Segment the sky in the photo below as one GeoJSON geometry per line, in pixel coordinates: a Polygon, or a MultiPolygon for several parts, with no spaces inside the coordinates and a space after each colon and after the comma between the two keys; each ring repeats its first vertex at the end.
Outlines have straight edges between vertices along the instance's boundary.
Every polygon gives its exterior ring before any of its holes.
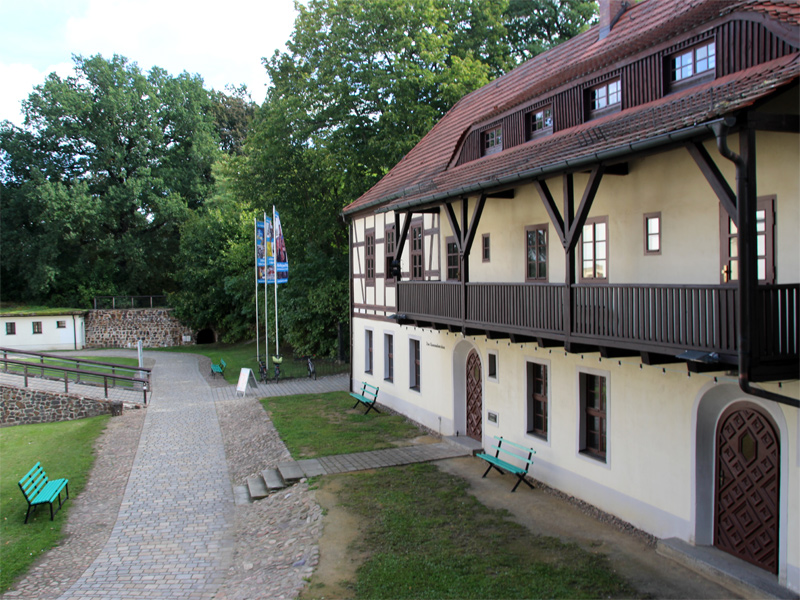
{"type": "Polygon", "coordinates": [[[276,50],[283,51],[292,31],[296,12],[292,0],[0,0],[0,119],[22,124],[21,101],[53,71],[63,78],[73,74],[73,55],[92,56],[98,54],[110,59],[114,54],[122,55],[146,72],[154,66],[161,67],[174,76],[184,72],[201,75],[208,89],[224,90],[226,85],[247,85],[253,100],[260,104],[264,99],[268,80],[261,59],[272,55],[276,50]]]}

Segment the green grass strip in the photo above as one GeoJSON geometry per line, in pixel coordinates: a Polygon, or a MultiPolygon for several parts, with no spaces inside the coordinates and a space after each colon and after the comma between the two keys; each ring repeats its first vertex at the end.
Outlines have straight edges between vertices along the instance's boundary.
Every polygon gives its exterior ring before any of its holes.
{"type": "MultiPolygon", "coordinates": [[[[259,370],[256,354],[256,342],[248,342],[236,344],[204,344],[163,348],[152,348],[152,350],[196,354],[208,357],[215,364],[219,364],[221,358],[226,362],[225,380],[229,383],[237,383],[241,368],[250,368],[258,380],[259,370]]],[[[281,379],[307,377],[307,367],[304,361],[294,362],[287,356],[281,366],[281,379]]],[[[274,347],[265,350],[263,343],[259,348],[263,359],[266,354],[272,355],[274,347]]],[[[275,375],[271,359],[266,362],[270,376],[275,375]]],[[[349,372],[349,365],[342,363],[340,372],[349,372]]]]}
{"type": "Polygon", "coordinates": [[[270,415],[275,426],[295,459],[301,459],[389,448],[420,435],[420,430],[401,416],[372,411],[365,416],[363,407],[352,408],[355,401],[347,392],[332,392],[320,394],[308,394],[262,399],[262,404],[270,415]]]}
{"type": "Polygon", "coordinates": [[[339,493],[343,505],[359,514],[366,531],[354,550],[370,556],[359,569],[352,589],[356,598],[629,598],[638,596],[636,591],[611,569],[604,555],[587,552],[575,544],[564,543],[555,538],[533,535],[525,528],[509,520],[507,513],[487,508],[467,492],[468,484],[463,479],[443,473],[432,464],[419,464],[350,475],[339,493]]]}
{"type": "Polygon", "coordinates": [[[16,578],[24,574],[33,561],[49,549],[57,545],[62,536],[61,531],[75,498],[84,488],[95,457],[93,450],[94,441],[106,427],[108,415],[71,421],[0,428],[0,455],[3,459],[0,474],[0,558],[0,593],[6,590],[16,578]],[[18,486],[18,481],[39,461],[51,479],[69,478],[70,498],[51,523],[48,505],[41,506],[29,519],[28,524],[23,524],[28,504],[18,486]]]}

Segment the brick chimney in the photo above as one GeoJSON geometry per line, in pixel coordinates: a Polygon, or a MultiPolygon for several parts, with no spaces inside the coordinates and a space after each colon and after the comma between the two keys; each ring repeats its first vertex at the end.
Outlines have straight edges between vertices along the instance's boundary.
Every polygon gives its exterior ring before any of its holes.
{"type": "Polygon", "coordinates": [[[630,2],[626,0],[599,0],[599,39],[605,38],[622,15],[624,11],[630,7],[630,2]]]}

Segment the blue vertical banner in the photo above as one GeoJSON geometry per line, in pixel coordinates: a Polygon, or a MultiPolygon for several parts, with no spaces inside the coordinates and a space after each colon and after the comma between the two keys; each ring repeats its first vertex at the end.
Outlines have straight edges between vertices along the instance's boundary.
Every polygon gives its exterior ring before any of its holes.
{"type": "Polygon", "coordinates": [[[274,229],[273,227],[274,237],[274,243],[271,245],[274,252],[274,271],[277,277],[276,283],[288,283],[288,258],[286,248],[285,240],[278,212],[273,207],[274,229]]]}
{"type": "Polygon", "coordinates": [[[256,221],[255,247],[256,261],[256,280],[258,284],[266,283],[267,246],[265,226],[265,222],[260,222],[256,221]]]}

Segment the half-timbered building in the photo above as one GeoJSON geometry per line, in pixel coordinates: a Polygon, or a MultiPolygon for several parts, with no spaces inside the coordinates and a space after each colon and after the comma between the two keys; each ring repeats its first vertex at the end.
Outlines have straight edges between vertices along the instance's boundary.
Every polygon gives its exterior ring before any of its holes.
{"type": "Polygon", "coordinates": [[[800,592],[800,397],[798,348],[800,272],[800,117],[800,6],[790,0],[646,0],[636,3],[600,0],[600,24],[463,97],[383,179],[344,210],[351,230],[353,385],[365,381],[380,388],[379,402],[444,435],[470,436],[487,446],[496,434],[537,450],[532,477],[588,502],[664,540],[726,553],[756,566],[778,585],[800,592]]]}

